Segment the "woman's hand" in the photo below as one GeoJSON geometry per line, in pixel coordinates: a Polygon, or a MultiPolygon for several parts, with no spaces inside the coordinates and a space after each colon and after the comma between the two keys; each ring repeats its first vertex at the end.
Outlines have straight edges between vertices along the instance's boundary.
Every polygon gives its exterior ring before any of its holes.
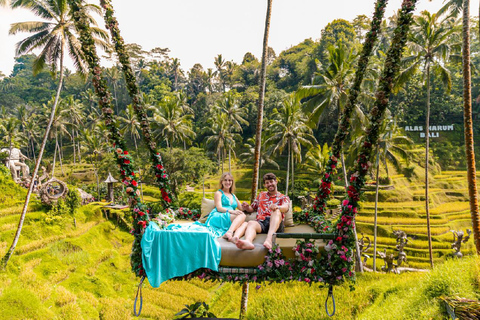
{"type": "Polygon", "coordinates": [[[239,215],[243,213],[243,211],[239,210],[229,210],[229,214],[230,213],[234,215],[239,215]]]}

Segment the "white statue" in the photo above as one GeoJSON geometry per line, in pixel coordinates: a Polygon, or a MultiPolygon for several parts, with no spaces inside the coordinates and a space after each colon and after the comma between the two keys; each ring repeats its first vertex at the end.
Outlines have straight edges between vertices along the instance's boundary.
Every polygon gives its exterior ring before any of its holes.
{"type": "Polygon", "coordinates": [[[29,178],[29,168],[23,161],[28,158],[24,155],[22,153],[19,148],[12,148],[10,153],[10,148],[2,148],[0,152],[4,152],[9,155],[6,162],[6,166],[10,169],[12,176],[13,180],[17,182],[20,178],[20,170],[22,173],[22,178],[29,178]]]}

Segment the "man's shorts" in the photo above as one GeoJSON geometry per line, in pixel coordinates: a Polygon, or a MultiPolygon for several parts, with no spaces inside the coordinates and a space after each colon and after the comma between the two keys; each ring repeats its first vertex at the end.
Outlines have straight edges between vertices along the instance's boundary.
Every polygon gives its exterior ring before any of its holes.
{"type": "MultiPolygon", "coordinates": [[[[261,228],[261,233],[268,233],[268,232],[270,225],[270,216],[268,216],[264,219],[266,220],[255,220],[260,224],[261,228]]],[[[282,220],[279,226],[279,228],[275,231],[282,234],[284,231],[284,221],[282,220]]]]}

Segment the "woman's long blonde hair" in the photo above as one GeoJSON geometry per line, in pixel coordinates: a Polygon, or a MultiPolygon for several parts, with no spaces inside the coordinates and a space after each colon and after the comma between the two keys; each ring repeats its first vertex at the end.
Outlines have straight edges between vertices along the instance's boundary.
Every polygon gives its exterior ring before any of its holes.
{"type": "Polygon", "coordinates": [[[232,174],[230,172],[226,172],[222,174],[219,181],[219,189],[223,189],[223,187],[222,183],[226,178],[227,176],[231,177],[232,181],[232,184],[230,188],[229,192],[233,194],[234,193],[236,188],[235,185],[235,181],[232,174]]]}

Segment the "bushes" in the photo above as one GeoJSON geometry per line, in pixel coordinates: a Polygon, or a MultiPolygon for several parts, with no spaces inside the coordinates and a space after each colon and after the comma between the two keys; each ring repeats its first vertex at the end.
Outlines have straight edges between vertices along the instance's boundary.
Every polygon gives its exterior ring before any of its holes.
{"type": "Polygon", "coordinates": [[[198,211],[201,207],[202,194],[193,192],[186,192],[179,194],[178,198],[179,206],[182,207],[186,207],[192,209],[198,209],[198,211]]]}

